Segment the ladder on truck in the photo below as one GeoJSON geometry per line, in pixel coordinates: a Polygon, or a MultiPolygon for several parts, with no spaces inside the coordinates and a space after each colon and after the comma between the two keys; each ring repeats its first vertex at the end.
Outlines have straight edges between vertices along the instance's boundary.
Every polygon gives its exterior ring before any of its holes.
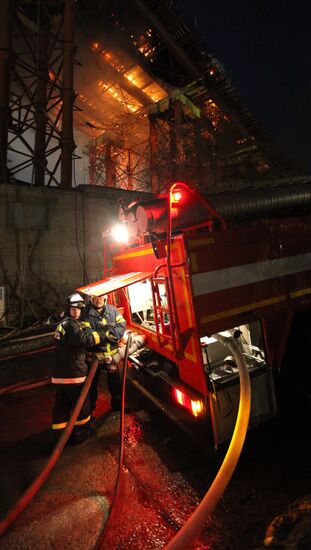
{"type": "Polygon", "coordinates": [[[175,298],[171,282],[167,274],[159,275],[159,270],[165,267],[162,265],[157,267],[154,273],[150,278],[151,282],[152,295],[154,314],[154,320],[156,328],[156,332],[159,346],[162,347],[170,340],[172,341],[174,355],[178,355],[182,354],[180,333],[175,298]],[[165,289],[161,294],[161,287],[165,289]]]}

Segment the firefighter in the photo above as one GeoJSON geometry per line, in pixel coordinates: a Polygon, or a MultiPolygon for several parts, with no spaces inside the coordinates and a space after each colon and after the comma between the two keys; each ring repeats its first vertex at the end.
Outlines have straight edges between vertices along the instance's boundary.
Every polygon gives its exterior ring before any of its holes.
{"type": "MultiPolygon", "coordinates": [[[[67,298],[64,317],[57,327],[54,335],[56,346],[57,360],[53,370],[52,381],[56,388],[55,401],[53,411],[53,437],[56,442],[66,427],[87,375],[88,369],[85,359],[85,348],[89,348],[106,340],[103,333],[83,327],[80,321],[81,310],[85,307],[85,302],[79,294],[72,294],[67,298]]],[[[87,396],[81,410],[71,434],[70,443],[74,444],[82,442],[91,434],[90,427],[91,413],[89,396],[87,396]]]]}
{"type": "MultiPolygon", "coordinates": [[[[112,305],[107,303],[107,295],[103,295],[92,297],[90,302],[82,312],[82,321],[84,326],[97,330],[103,330],[106,337],[106,340],[103,345],[97,347],[99,360],[100,364],[106,368],[108,388],[111,396],[111,408],[115,411],[120,410],[121,402],[121,386],[120,373],[117,365],[112,359],[113,355],[118,352],[118,343],[124,334],[126,327],[126,321],[116,308],[112,305]]],[[[95,421],[95,411],[98,394],[98,385],[100,370],[98,369],[94,377],[90,390],[90,397],[92,417],[95,421]]]]}

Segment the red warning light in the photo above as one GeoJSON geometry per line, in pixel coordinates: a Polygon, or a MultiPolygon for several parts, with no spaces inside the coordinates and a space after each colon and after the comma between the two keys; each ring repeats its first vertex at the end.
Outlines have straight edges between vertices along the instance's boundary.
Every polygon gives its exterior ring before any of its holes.
{"type": "Polygon", "coordinates": [[[171,186],[170,191],[170,199],[171,205],[176,206],[180,206],[184,204],[187,197],[187,193],[189,189],[187,185],[183,182],[176,182],[171,186]]]}
{"type": "Polygon", "coordinates": [[[171,193],[171,201],[172,203],[176,203],[180,202],[182,198],[182,194],[181,192],[176,190],[171,193]]]}

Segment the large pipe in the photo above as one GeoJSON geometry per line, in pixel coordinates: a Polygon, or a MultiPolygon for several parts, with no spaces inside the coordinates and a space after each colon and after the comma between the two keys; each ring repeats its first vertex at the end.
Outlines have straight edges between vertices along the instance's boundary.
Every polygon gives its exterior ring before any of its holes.
{"type": "MultiPolygon", "coordinates": [[[[205,223],[214,220],[218,217],[218,221],[222,219],[226,221],[247,218],[287,215],[292,212],[297,213],[297,209],[310,209],[311,203],[311,182],[307,181],[299,184],[284,185],[280,187],[266,186],[262,188],[215,194],[202,193],[181,183],[182,200],[175,207],[176,214],[172,219],[172,232],[205,223]]],[[[129,233],[133,236],[149,233],[165,233],[167,226],[168,200],[167,195],[159,195],[154,199],[138,202],[129,209],[128,221],[129,233]]],[[[178,182],[173,186],[178,188],[178,182]]]]}
{"type": "Polygon", "coordinates": [[[53,332],[47,332],[42,334],[30,336],[18,339],[18,338],[11,339],[0,344],[0,361],[10,359],[19,356],[23,356],[32,353],[39,353],[43,350],[50,349],[54,348],[53,336],[53,332]]]}
{"type": "Polygon", "coordinates": [[[219,194],[215,195],[206,195],[217,212],[227,220],[232,219],[265,215],[271,213],[279,213],[283,211],[287,211],[293,208],[310,207],[311,203],[311,186],[309,181],[298,185],[288,185],[280,187],[266,187],[259,189],[219,194]]]}

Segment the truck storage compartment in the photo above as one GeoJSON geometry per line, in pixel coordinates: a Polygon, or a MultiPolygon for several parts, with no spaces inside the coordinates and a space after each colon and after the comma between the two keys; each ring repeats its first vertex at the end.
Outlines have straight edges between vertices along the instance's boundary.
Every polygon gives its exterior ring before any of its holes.
{"type": "MultiPolygon", "coordinates": [[[[215,444],[216,446],[229,438],[233,431],[238,411],[240,387],[239,380],[239,370],[233,357],[228,354],[228,348],[213,336],[201,338],[202,351],[205,371],[207,375],[209,392],[209,398],[215,444]]],[[[249,373],[251,381],[251,405],[250,426],[257,425],[276,414],[276,403],[273,376],[272,372],[266,360],[262,334],[261,322],[257,321],[221,332],[223,336],[234,337],[244,357],[249,373]]]]}

